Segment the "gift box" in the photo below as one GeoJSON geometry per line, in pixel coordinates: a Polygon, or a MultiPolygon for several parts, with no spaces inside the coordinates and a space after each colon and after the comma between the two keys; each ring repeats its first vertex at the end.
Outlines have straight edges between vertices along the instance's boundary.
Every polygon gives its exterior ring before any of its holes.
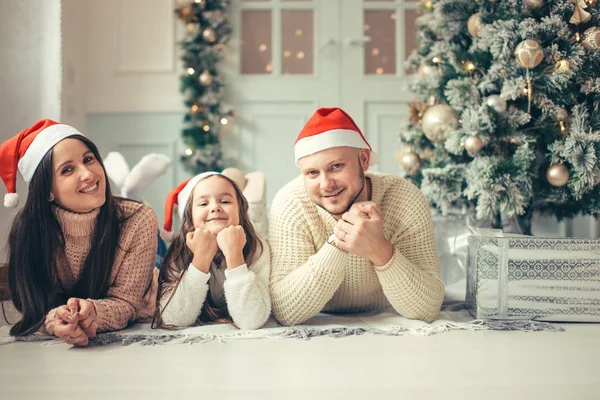
{"type": "Polygon", "coordinates": [[[468,240],[467,275],[467,307],[474,317],[481,319],[516,319],[550,321],[600,322],[600,239],[588,238],[542,238],[526,236],[484,235],[471,235],[468,240]]]}

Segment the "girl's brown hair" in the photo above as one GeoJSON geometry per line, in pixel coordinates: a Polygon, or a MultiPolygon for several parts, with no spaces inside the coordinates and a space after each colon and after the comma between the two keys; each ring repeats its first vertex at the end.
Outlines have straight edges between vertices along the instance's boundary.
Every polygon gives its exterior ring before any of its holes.
{"type": "MultiPolygon", "coordinates": [[[[182,278],[193,258],[193,254],[186,244],[186,234],[194,230],[192,214],[193,193],[189,198],[185,207],[181,228],[174,238],[166,253],[161,265],[159,276],[159,283],[155,314],[152,323],[152,328],[176,328],[165,324],[162,320],[161,299],[170,295],[163,309],[167,307],[179,285],[182,278]]],[[[246,243],[243,249],[243,257],[248,266],[262,254],[263,249],[261,241],[248,216],[248,202],[235,182],[226,176],[218,174],[219,175],[210,175],[200,180],[196,185],[202,181],[214,176],[227,180],[234,188],[239,207],[239,221],[246,235],[246,243]]],[[[213,302],[209,291],[198,319],[203,323],[224,322],[231,323],[232,321],[226,307],[217,307],[213,302]]],[[[224,261],[223,254],[219,250],[213,261],[218,267],[224,261]]]]}

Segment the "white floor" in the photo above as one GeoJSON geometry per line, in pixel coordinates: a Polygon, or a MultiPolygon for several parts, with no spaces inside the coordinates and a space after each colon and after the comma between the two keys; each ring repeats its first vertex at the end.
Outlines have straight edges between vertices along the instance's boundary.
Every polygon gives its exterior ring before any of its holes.
{"type": "Polygon", "coordinates": [[[476,332],[450,332],[428,337],[390,337],[369,335],[336,339],[319,337],[308,341],[294,339],[272,340],[242,340],[223,343],[213,342],[192,345],[128,346],[113,345],[102,348],[75,349],[63,344],[47,346],[36,343],[16,343],[0,346],[0,399],[162,399],[309,399],[364,399],[368,398],[413,399],[600,399],[600,324],[567,324],[565,333],[476,332]]]}

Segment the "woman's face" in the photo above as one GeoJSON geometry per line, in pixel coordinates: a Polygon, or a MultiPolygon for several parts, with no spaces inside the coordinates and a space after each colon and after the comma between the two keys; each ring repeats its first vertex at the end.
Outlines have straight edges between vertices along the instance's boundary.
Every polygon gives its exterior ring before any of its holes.
{"type": "Polygon", "coordinates": [[[55,145],[52,151],[52,190],[49,198],[59,206],[67,210],[78,213],[87,213],[102,206],[106,200],[106,177],[105,172],[99,161],[91,150],[82,141],[72,138],[67,138],[55,145]]]}

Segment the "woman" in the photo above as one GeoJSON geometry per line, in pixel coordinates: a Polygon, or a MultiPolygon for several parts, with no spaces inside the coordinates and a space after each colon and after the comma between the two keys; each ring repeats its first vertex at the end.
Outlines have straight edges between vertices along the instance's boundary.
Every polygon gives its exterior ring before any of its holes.
{"type": "Polygon", "coordinates": [[[23,209],[18,212],[11,226],[8,242],[9,285],[14,305],[22,314],[22,318],[11,328],[11,335],[18,336],[31,334],[39,330],[58,337],[67,343],[86,347],[89,339],[98,332],[122,329],[132,320],[151,315],[154,309],[148,306],[153,302],[151,286],[157,242],[156,238],[157,220],[152,210],[137,202],[113,197],[101,158],[95,145],[73,127],[48,120],[42,120],[0,145],[0,174],[8,190],[5,200],[5,207],[16,207],[19,198],[16,192],[16,176],[18,171],[29,185],[29,192],[23,209]]]}

